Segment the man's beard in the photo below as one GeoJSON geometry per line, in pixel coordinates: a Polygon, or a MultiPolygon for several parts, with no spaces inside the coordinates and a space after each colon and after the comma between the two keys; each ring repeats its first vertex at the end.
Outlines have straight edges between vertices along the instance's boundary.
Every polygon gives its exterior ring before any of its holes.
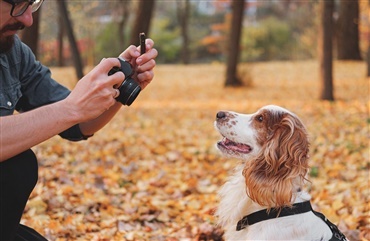
{"type": "Polygon", "coordinates": [[[18,22],[16,23],[11,25],[7,25],[0,29],[0,54],[9,51],[12,47],[14,43],[14,35],[7,36],[3,36],[3,33],[7,32],[5,31],[19,30],[24,29],[25,26],[22,23],[18,22]]]}
{"type": "Polygon", "coordinates": [[[8,52],[12,47],[14,43],[14,35],[9,36],[3,37],[0,40],[0,54],[8,52]]]}

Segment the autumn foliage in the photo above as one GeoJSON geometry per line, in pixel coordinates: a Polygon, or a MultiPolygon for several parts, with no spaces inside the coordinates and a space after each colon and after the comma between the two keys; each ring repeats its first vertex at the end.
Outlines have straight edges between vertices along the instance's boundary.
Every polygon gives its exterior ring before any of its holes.
{"type": "MultiPolygon", "coordinates": [[[[365,78],[366,65],[361,62],[334,62],[335,102],[319,101],[318,62],[277,62],[240,65],[240,73],[248,73],[249,88],[224,88],[225,69],[223,65],[157,66],[155,79],[140,95],[132,106],[123,108],[109,125],[86,142],[72,143],[56,137],[34,148],[39,159],[39,181],[28,202],[22,222],[33,227],[51,240],[158,240],[169,241],[192,240],[221,240],[222,232],[216,225],[216,220],[213,214],[218,202],[217,192],[235,165],[237,161],[221,157],[213,146],[220,137],[213,127],[213,121],[218,110],[224,109],[247,113],[254,112],[260,107],[267,104],[281,105],[298,114],[307,127],[310,137],[310,184],[307,188],[312,195],[314,208],[323,213],[343,230],[351,240],[370,240],[369,199],[370,194],[369,173],[370,166],[369,153],[369,80],[365,78]]],[[[73,87],[74,78],[62,79],[74,74],[72,69],[57,69],[52,70],[56,79],[69,87],[73,87]]]]}

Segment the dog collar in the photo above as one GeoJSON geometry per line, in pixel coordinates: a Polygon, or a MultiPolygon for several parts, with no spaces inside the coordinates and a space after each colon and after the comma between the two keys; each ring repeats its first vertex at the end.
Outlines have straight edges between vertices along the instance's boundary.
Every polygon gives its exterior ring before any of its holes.
{"type": "Polygon", "coordinates": [[[332,238],[328,241],[347,241],[346,237],[340,231],[337,226],[332,223],[322,214],[313,210],[309,200],[305,202],[296,203],[291,206],[293,207],[285,207],[281,209],[273,209],[269,211],[266,209],[258,211],[243,217],[242,219],[237,222],[236,231],[239,231],[249,226],[259,222],[277,218],[295,215],[304,213],[312,211],[315,215],[324,221],[328,226],[332,232],[332,238]]]}

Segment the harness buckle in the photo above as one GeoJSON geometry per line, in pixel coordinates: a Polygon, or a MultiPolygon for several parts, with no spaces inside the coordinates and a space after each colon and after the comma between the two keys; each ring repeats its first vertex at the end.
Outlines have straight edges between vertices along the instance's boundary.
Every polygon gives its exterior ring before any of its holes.
{"type": "Polygon", "coordinates": [[[247,227],[248,225],[249,227],[248,219],[249,218],[245,217],[239,221],[238,222],[236,227],[236,231],[239,231],[247,227]]]}

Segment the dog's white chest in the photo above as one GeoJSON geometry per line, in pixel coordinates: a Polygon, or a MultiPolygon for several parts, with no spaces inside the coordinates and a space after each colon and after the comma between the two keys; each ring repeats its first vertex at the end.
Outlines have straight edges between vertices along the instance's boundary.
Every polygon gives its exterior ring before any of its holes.
{"type": "MultiPolygon", "coordinates": [[[[249,198],[246,192],[244,178],[242,174],[242,170],[238,169],[223,186],[219,192],[220,202],[216,214],[218,216],[219,224],[224,228],[225,232],[224,236],[226,240],[321,240],[329,240],[332,234],[328,226],[312,213],[308,213],[287,217],[280,218],[277,220],[271,220],[258,223],[248,227],[240,231],[236,231],[236,225],[245,215],[265,208],[258,205],[249,198]]],[[[301,201],[310,199],[310,197],[307,193],[303,192],[295,198],[301,201]]]]}
{"type": "Polygon", "coordinates": [[[245,187],[245,182],[244,178],[242,174],[242,168],[238,168],[234,175],[223,185],[219,192],[220,202],[216,214],[218,216],[219,222],[224,227],[232,225],[236,227],[236,223],[247,213],[254,209],[263,209],[252,202],[247,195],[245,187]]]}

